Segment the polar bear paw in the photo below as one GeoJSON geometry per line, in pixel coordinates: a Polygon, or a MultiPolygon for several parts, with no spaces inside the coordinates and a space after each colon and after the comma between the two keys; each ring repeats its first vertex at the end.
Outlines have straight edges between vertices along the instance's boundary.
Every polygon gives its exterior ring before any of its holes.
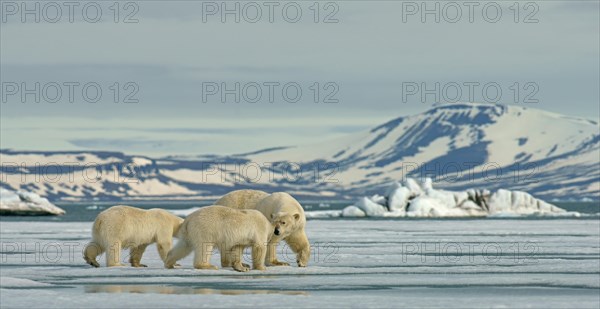
{"type": "Polygon", "coordinates": [[[147,265],[138,263],[132,263],[131,266],[134,267],[138,268],[141,267],[148,267],[147,265]]]}
{"type": "Polygon", "coordinates": [[[286,262],[282,262],[277,260],[269,262],[270,266],[290,266],[290,264],[286,262]]]}
{"type": "Polygon", "coordinates": [[[233,265],[233,269],[239,272],[248,272],[250,269],[248,264],[242,264],[240,265],[233,265]]]}
{"type": "Polygon", "coordinates": [[[204,269],[213,270],[217,270],[218,268],[217,266],[213,265],[195,265],[194,268],[197,269],[206,270],[204,269]]]}

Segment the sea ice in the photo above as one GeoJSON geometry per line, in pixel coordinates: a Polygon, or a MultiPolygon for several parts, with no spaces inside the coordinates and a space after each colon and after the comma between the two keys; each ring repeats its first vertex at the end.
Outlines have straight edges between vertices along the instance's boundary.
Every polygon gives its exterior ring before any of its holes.
{"type": "MultiPolygon", "coordinates": [[[[194,270],[192,254],[181,261],[181,269],[165,269],[154,245],[149,246],[141,260],[148,268],[117,267],[104,268],[104,255],[99,258],[102,268],[92,268],[82,260],[81,251],[90,238],[92,222],[1,222],[0,227],[2,238],[0,254],[0,308],[141,308],[206,307],[289,308],[366,307],[389,308],[405,307],[474,308],[504,307],[529,308],[598,308],[600,304],[598,267],[600,230],[596,219],[488,219],[418,220],[396,219],[309,220],[306,229],[312,248],[311,259],[307,268],[295,267],[295,254],[282,244],[278,250],[279,259],[291,263],[291,267],[268,267],[266,271],[235,272],[230,268],[214,270],[194,270]]],[[[220,258],[217,252],[211,259],[212,264],[219,265],[220,258]]],[[[251,261],[249,251],[245,251],[244,260],[251,261]]],[[[124,251],[123,263],[129,258],[124,251]]]]}

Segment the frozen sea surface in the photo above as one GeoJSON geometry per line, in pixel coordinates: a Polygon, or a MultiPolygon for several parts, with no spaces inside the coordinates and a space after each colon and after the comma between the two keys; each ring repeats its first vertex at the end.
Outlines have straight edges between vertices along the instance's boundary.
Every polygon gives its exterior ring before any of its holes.
{"type": "MultiPolygon", "coordinates": [[[[264,271],[236,272],[231,269],[194,271],[191,266],[191,256],[181,261],[182,268],[170,270],[164,269],[154,246],[149,247],[142,261],[149,268],[93,268],[84,263],[81,257],[81,249],[89,241],[91,222],[1,222],[0,308],[79,308],[252,307],[319,307],[409,307],[480,308],[484,307],[583,308],[600,308],[600,222],[596,220],[568,219],[536,220],[470,219],[466,220],[313,220],[308,222],[307,232],[313,245],[313,258],[308,268],[288,267],[271,267],[264,271]]],[[[280,246],[279,258],[294,263],[293,255],[284,246],[280,246]]],[[[212,263],[218,265],[219,257],[215,252],[212,263]]],[[[104,255],[99,260],[104,267],[104,255]]],[[[125,251],[121,258],[127,261],[125,251]]]]}

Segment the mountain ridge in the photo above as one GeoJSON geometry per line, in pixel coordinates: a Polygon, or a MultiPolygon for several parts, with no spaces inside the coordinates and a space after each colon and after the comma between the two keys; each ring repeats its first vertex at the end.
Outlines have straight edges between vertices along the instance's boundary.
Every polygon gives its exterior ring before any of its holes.
{"type": "MultiPolygon", "coordinates": [[[[0,185],[13,189],[28,189],[55,200],[69,198],[86,200],[96,198],[114,200],[131,198],[198,197],[218,196],[233,189],[254,188],[270,191],[289,191],[306,197],[343,198],[365,195],[379,190],[390,182],[410,177],[419,179],[430,177],[442,188],[457,190],[476,188],[523,190],[543,198],[573,198],[600,199],[600,129],[597,121],[563,115],[527,107],[476,103],[456,103],[435,106],[422,113],[397,117],[365,131],[309,145],[277,146],[236,155],[201,155],[190,158],[174,156],[155,158],[144,156],[131,156],[116,152],[73,151],[51,152],[0,150],[3,172],[9,178],[3,179],[0,185]],[[61,162],[100,163],[92,168],[65,166],[79,172],[100,171],[104,178],[94,183],[73,175],[73,182],[20,181],[15,173],[19,168],[8,169],[3,162],[31,163],[19,172],[25,175],[43,171],[29,165],[34,162],[61,162]],[[126,165],[134,166],[129,176],[138,183],[126,183],[113,181],[127,175],[126,165]]],[[[51,165],[45,170],[57,169],[51,165]]]]}

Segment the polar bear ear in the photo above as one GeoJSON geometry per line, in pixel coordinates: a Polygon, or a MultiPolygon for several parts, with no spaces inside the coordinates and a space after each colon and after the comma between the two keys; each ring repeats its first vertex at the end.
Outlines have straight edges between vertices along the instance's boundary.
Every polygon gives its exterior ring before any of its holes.
{"type": "Polygon", "coordinates": [[[293,215],[295,216],[293,216],[296,221],[300,219],[300,215],[297,213],[295,214],[293,215]]]}
{"type": "Polygon", "coordinates": [[[270,217],[271,217],[272,220],[275,219],[276,215],[275,213],[272,213],[270,217]]]}

